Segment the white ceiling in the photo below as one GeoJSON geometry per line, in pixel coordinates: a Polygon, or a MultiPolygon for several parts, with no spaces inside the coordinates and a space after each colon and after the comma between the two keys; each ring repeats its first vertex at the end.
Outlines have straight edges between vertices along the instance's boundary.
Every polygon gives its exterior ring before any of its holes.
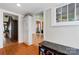
{"type": "Polygon", "coordinates": [[[46,9],[54,6],[58,4],[54,3],[20,3],[21,5],[21,7],[17,7],[16,4],[17,3],[0,3],[0,8],[10,11],[17,13],[22,14],[24,15],[28,13],[32,13],[33,14],[38,13],[46,9]]]}

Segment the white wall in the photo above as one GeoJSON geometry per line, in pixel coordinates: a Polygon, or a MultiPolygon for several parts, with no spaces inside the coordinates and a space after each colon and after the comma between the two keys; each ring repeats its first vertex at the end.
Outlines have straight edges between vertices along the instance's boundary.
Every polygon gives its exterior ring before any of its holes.
{"type": "MultiPolygon", "coordinates": [[[[52,16],[52,20],[51,17],[51,10],[50,9],[45,11],[44,12],[44,17],[45,15],[44,20],[45,24],[44,22],[45,26],[45,29],[44,27],[45,30],[44,29],[45,32],[45,40],[48,41],[53,42],[59,44],[68,46],[76,48],[79,48],[79,26],[54,26],[56,27],[51,26],[51,21],[56,19],[54,19],[55,16],[53,12],[52,16]]],[[[55,7],[56,6],[52,7],[55,8],[55,7]]],[[[54,13],[54,8],[53,11],[54,13]]],[[[52,23],[53,23],[53,22],[52,21],[52,23]]]]}

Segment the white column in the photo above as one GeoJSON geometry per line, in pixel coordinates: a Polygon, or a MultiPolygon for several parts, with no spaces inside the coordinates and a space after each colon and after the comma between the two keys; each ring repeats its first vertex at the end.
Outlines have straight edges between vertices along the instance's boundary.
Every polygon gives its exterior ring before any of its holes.
{"type": "Polygon", "coordinates": [[[19,15],[18,18],[18,41],[19,43],[23,43],[23,16],[19,15]]]}
{"type": "Polygon", "coordinates": [[[28,42],[30,46],[32,43],[32,19],[33,21],[32,16],[28,16],[28,20],[29,32],[29,37],[28,42]]]}
{"type": "Polygon", "coordinates": [[[34,14],[32,22],[32,34],[35,33],[36,33],[36,16],[34,14]]]}
{"type": "Polygon", "coordinates": [[[32,16],[28,15],[24,17],[24,43],[30,45],[32,44],[32,20],[33,20],[32,16]]]}
{"type": "Polygon", "coordinates": [[[0,48],[3,48],[3,43],[4,37],[3,32],[4,28],[3,25],[3,13],[1,9],[0,11],[0,48]]]}

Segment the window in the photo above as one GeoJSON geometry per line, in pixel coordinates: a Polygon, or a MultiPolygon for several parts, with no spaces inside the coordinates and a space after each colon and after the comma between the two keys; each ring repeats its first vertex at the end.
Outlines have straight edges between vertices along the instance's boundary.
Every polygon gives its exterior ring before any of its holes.
{"type": "Polygon", "coordinates": [[[58,8],[56,11],[56,20],[57,22],[61,22],[62,20],[61,15],[62,17],[62,13],[61,8],[58,8]]]}
{"type": "Polygon", "coordinates": [[[75,5],[76,4],[72,3],[68,5],[68,20],[70,21],[74,21],[75,19],[75,5]]]}
{"type": "MultiPolygon", "coordinates": [[[[66,5],[56,9],[56,22],[63,22],[74,21],[75,19],[75,3],[71,3],[71,4],[66,5]]],[[[79,8],[79,4],[77,4],[77,10],[78,8],[77,12],[77,16],[79,16],[79,11],[78,13],[79,8]]],[[[77,17],[77,20],[79,20],[79,17],[77,17]]]]}
{"type": "Polygon", "coordinates": [[[68,5],[62,7],[62,21],[65,21],[66,23],[67,19],[67,6],[68,5]]]}
{"type": "Polygon", "coordinates": [[[79,3],[76,3],[76,20],[79,21],[79,3]]]}

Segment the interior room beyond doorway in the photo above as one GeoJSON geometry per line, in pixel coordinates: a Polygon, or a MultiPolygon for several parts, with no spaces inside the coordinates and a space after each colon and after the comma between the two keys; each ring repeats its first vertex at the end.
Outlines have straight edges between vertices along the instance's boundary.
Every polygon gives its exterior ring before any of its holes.
{"type": "Polygon", "coordinates": [[[3,44],[4,42],[3,46],[5,47],[13,44],[18,42],[18,16],[6,13],[3,13],[3,20],[4,30],[3,34],[4,32],[4,41],[3,44]]]}
{"type": "Polygon", "coordinates": [[[36,25],[35,29],[36,31],[33,35],[33,44],[39,45],[37,44],[43,42],[44,38],[44,33],[43,35],[44,31],[44,23],[43,12],[36,14],[35,23],[35,27],[36,25]]]}

